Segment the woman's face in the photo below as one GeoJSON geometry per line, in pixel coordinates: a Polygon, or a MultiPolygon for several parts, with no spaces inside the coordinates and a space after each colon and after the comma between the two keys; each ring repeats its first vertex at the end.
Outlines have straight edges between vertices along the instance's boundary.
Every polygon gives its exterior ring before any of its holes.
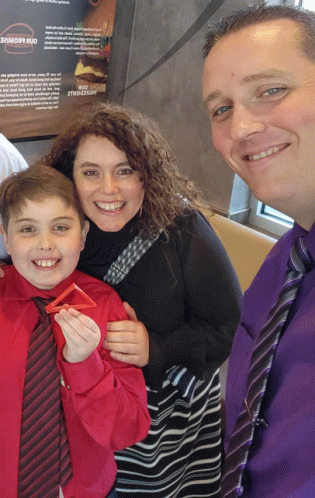
{"type": "Polygon", "coordinates": [[[108,232],[116,232],[120,230],[132,219],[142,206],[144,195],[143,185],[139,177],[139,172],[132,170],[128,162],[126,154],[120,150],[108,138],[92,135],[87,135],[80,140],[73,167],[73,177],[84,212],[101,230],[108,232]]]}

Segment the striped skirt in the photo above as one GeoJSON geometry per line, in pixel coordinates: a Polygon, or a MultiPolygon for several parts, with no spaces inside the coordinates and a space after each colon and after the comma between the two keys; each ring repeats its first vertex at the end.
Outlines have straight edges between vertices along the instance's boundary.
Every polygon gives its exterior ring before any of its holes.
{"type": "Polygon", "coordinates": [[[118,468],[116,489],[119,493],[119,497],[134,498],[148,497],[161,498],[178,498],[219,497],[221,470],[221,427],[219,370],[215,372],[211,379],[202,382],[192,375],[185,368],[174,366],[167,373],[167,378],[159,391],[148,388],[148,405],[152,423],[149,433],[145,440],[131,447],[116,453],[115,457],[118,468]]]}

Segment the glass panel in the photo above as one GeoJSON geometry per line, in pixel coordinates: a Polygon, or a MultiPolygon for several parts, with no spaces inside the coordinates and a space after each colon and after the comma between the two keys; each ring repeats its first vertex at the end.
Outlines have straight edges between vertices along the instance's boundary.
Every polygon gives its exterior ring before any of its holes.
{"type": "Polygon", "coordinates": [[[267,205],[263,204],[262,205],[261,210],[261,214],[264,214],[270,216],[279,220],[286,221],[293,224],[293,222],[292,218],[289,217],[281,212],[274,209],[267,205]]]}
{"type": "MultiPolygon", "coordinates": [[[[303,0],[303,3],[302,4],[304,8],[310,10],[314,10],[315,5],[314,4],[314,0],[303,0]]],[[[298,5],[301,3],[298,1],[296,1],[296,4],[298,5]]]]}

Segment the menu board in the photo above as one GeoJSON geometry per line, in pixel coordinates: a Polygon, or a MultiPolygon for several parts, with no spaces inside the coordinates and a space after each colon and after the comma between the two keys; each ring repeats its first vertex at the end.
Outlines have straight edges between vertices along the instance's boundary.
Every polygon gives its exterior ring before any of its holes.
{"type": "Polygon", "coordinates": [[[1,12],[0,27],[0,131],[8,138],[38,137],[56,134],[61,124],[70,113],[75,111],[82,105],[106,98],[108,70],[116,4],[115,0],[0,0],[1,12]]]}

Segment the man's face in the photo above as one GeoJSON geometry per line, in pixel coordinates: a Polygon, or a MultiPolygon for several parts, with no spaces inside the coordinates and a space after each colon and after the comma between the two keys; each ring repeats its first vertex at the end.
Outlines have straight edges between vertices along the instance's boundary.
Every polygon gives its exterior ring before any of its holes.
{"type": "Polygon", "coordinates": [[[45,200],[38,202],[27,200],[18,212],[10,215],[7,233],[2,231],[7,251],[10,255],[17,270],[25,279],[37,288],[47,290],[52,289],[71,274],[76,267],[79,259],[80,253],[84,246],[85,237],[88,230],[88,224],[82,229],[78,214],[73,207],[69,206],[59,197],[50,197],[45,200]]]}
{"type": "Polygon", "coordinates": [[[257,198],[291,216],[308,230],[315,219],[315,146],[315,64],[304,55],[297,43],[299,32],[295,23],[288,20],[266,22],[258,25],[245,28],[238,32],[229,35],[217,43],[206,59],[203,78],[203,98],[209,113],[211,122],[213,143],[232,169],[247,183],[257,198]]]}

